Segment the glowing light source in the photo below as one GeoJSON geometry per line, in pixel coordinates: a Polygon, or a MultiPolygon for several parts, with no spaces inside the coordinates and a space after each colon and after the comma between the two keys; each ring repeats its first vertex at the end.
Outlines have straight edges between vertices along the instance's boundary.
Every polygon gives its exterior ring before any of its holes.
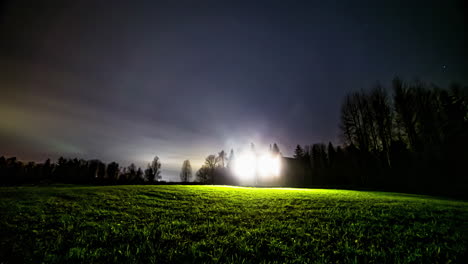
{"type": "Polygon", "coordinates": [[[244,180],[249,180],[254,178],[256,173],[256,159],[255,155],[251,152],[246,152],[242,154],[235,160],[234,167],[234,173],[239,177],[244,180]]]}
{"type": "Polygon", "coordinates": [[[258,172],[261,177],[264,177],[279,176],[280,170],[280,160],[278,156],[274,156],[270,154],[266,154],[259,157],[258,162],[258,172]]]}
{"type": "Polygon", "coordinates": [[[233,169],[233,173],[242,180],[247,181],[258,180],[258,176],[263,179],[274,177],[278,177],[280,173],[281,165],[280,157],[277,155],[272,155],[271,153],[267,153],[260,155],[256,155],[251,151],[245,152],[238,156],[234,163],[233,169]]]}

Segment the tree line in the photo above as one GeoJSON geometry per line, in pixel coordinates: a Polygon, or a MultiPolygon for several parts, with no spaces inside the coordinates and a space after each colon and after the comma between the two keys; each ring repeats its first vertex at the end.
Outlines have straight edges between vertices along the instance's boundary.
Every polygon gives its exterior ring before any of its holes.
{"type": "Polygon", "coordinates": [[[49,158],[43,163],[27,162],[27,163],[20,161],[15,157],[6,158],[2,156],[0,158],[0,184],[21,184],[30,183],[53,182],[80,184],[148,184],[159,182],[162,178],[161,173],[161,163],[159,157],[155,156],[152,162],[148,164],[146,169],[143,170],[132,163],[127,167],[121,167],[118,163],[114,162],[107,164],[99,160],[87,160],[75,158],[65,158],[61,157],[53,164],[49,158]]]}
{"type": "Polygon", "coordinates": [[[294,158],[303,162],[305,168],[304,185],[331,186],[350,186],[444,194],[457,192],[461,194],[468,189],[468,173],[465,165],[468,160],[468,87],[454,84],[445,89],[419,81],[406,82],[395,77],[389,90],[378,84],[370,90],[353,92],[344,97],[341,109],[340,128],[343,143],[342,147],[324,143],[296,147],[294,158]]]}

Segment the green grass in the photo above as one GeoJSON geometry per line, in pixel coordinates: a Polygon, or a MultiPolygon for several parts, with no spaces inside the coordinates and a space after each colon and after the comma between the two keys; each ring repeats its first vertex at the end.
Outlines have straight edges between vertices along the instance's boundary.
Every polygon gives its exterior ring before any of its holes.
{"type": "Polygon", "coordinates": [[[468,202],[443,199],[425,196],[390,193],[336,190],[244,188],[205,186],[126,186],[86,187],[73,185],[45,187],[0,187],[0,263],[179,263],[183,262],[296,263],[467,263],[468,227],[468,202]]]}

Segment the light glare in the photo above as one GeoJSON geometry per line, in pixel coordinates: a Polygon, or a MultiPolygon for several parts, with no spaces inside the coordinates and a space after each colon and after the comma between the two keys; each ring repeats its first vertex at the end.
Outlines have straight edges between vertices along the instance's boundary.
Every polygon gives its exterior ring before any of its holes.
{"type": "Polygon", "coordinates": [[[248,152],[241,154],[236,160],[234,166],[234,173],[240,178],[244,180],[249,180],[254,178],[255,177],[256,169],[256,158],[254,154],[250,152],[248,152]]]}
{"type": "Polygon", "coordinates": [[[279,158],[277,155],[276,157],[270,154],[264,154],[266,155],[262,155],[259,159],[258,165],[258,169],[259,175],[262,177],[266,177],[277,176],[279,175],[280,167],[280,163],[279,158]]]}
{"type": "Polygon", "coordinates": [[[274,177],[278,177],[280,173],[281,166],[280,157],[277,155],[272,155],[271,153],[267,153],[262,155],[256,155],[250,151],[249,152],[245,152],[238,156],[234,163],[233,172],[238,178],[245,181],[246,180],[250,181],[256,179],[257,175],[264,179],[274,177]]]}

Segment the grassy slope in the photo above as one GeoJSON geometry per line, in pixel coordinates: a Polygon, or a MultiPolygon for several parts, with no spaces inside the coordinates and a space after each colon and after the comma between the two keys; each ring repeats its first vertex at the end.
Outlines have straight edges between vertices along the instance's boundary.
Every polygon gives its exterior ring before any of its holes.
{"type": "Polygon", "coordinates": [[[19,262],[119,262],[243,262],[330,262],[334,263],[365,262],[387,263],[408,262],[436,263],[450,261],[466,263],[468,238],[468,202],[438,199],[422,196],[385,193],[332,190],[269,189],[198,186],[119,186],[97,187],[58,186],[54,187],[0,187],[0,263],[19,262]]]}

